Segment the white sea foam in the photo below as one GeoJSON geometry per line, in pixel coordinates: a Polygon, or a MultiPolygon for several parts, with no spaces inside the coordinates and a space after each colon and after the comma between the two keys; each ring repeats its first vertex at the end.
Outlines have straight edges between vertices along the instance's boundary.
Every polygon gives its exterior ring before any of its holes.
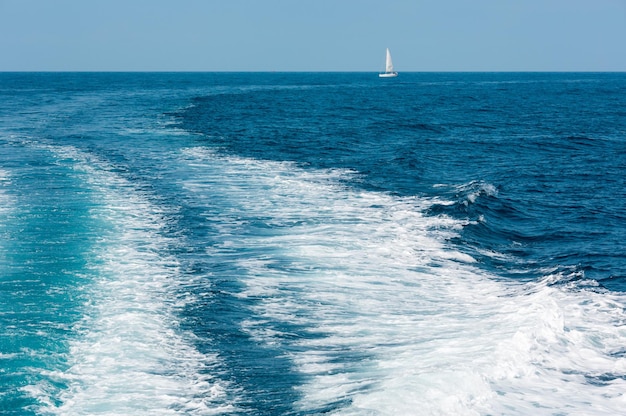
{"type": "MultiPolygon", "coordinates": [[[[4,245],[6,244],[4,236],[5,234],[5,228],[9,222],[8,218],[15,208],[15,203],[14,199],[7,191],[11,183],[11,175],[9,171],[0,168],[0,272],[2,271],[2,267],[6,264],[6,255],[7,251],[4,245]]],[[[0,358],[3,356],[0,353],[0,358]]]]}
{"type": "Polygon", "coordinates": [[[0,169],[0,215],[1,215],[9,211],[13,203],[12,199],[6,192],[11,183],[11,177],[10,173],[6,170],[0,169]]]}
{"type": "MultiPolygon", "coordinates": [[[[421,198],[400,198],[344,188],[337,178],[350,172],[301,170],[292,164],[219,157],[203,147],[186,150],[184,160],[198,174],[184,185],[199,198],[218,199],[229,207],[219,214],[223,230],[223,247],[212,247],[212,257],[241,249],[242,255],[234,260],[245,273],[241,280],[247,287],[239,296],[257,299],[256,316],[244,321],[241,327],[262,343],[283,345],[297,370],[310,381],[301,386],[299,409],[310,413],[338,402],[336,414],[511,415],[593,414],[612,415],[622,412],[626,405],[626,320],[624,294],[600,293],[566,285],[552,286],[549,279],[534,283],[509,282],[483,272],[473,261],[446,242],[464,224],[445,216],[429,217],[421,214],[433,201],[421,198]],[[308,337],[283,336],[283,324],[307,328],[308,337]],[[251,220],[264,221],[272,231],[253,230],[251,220]]],[[[496,188],[478,186],[480,192],[494,193],[496,188]]]]}
{"type": "Polygon", "coordinates": [[[497,196],[498,192],[497,188],[492,184],[481,181],[472,181],[455,187],[458,193],[465,196],[466,200],[463,201],[466,205],[475,203],[477,199],[481,196],[497,196]]]}
{"type": "Polygon", "coordinates": [[[94,231],[99,237],[91,262],[85,273],[89,302],[85,307],[85,316],[76,329],[77,335],[71,342],[67,368],[43,374],[54,383],[67,383],[67,390],[53,392],[46,382],[24,388],[42,403],[41,413],[69,415],[88,414],[119,415],[217,414],[231,412],[235,408],[226,398],[227,384],[218,378],[217,369],[220,363],[215,355],[201,353],[194,348],[192,335],[181,330],[176,314],[185,301],[177,294],[181,283],[181,273],[176,259],[167,254],[168,238],[162,234],[167,214],[150,202],[149,196],[136,189],[133,184],[116,174],[110,166],[71,147],[48,146],[60,160],[71,161],[78,175],[82,173],[87,184],[102,201],[94,201],[91,214],[101,227],[94,231]]]}

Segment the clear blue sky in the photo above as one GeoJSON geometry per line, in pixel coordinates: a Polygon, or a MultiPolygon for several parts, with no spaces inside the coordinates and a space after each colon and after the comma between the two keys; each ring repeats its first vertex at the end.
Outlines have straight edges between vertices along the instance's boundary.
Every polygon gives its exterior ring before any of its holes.
{"type": "Polygon", "coordinates": [[[379,71],[384,67],[384,48],[390,47],[397,71],[626,71],[626,0],[0,0],[0,71],[379,71]]]}

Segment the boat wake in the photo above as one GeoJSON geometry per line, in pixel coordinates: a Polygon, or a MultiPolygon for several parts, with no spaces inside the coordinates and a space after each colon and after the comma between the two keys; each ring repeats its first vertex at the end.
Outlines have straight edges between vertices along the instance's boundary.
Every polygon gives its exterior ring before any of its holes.
{"type": "Polygon", "coordinates": [[[71,161],[77,175],[84,176],[85,185],[97,200],[90,209],[93,220],[98,224],[97,241],[92,248],[89,263],[82,272],[87,302],[83,309],[84,317],[73,329],[76,335],[69,342],[69,353],[62,369],[44,371],[45,381],[23,388],[43,405],[40,412],[54,414],[104,414],[116,415],[217,414],[232,411],[235,407],[224,398],[227,383],[214,377],[220,364],[217,356],[199,353],[194,347],[193,335],[179,329],[177,315],[186,303],[181,289],[184,284],[177,259],[167,254],[170,242],[162,231],[168,214],[150,202],[150,197],[115,172],[113,167],[72,147],[49,146],[48,150],[59,160],[71,161]],[[60,392],[52,386],[69,386],[60,392]]]}
{"type": "Polygon", "coordinates": [[[252,303],[254,314],[240,323],[242,328],[261,344],[279,346],[306,381],[298,387],[301,397],[296,406],[299,412],[333,411],[339,414],[410,414],[419,405],[421,414],[552,414],[556,411],[588,409],[591,402],[601,414],[615,414],[624,404],[626,382],[623,351],[624,296],[548,285],[549,279],[534,283],[505,281],[480,269],[473,258],[460,252],[447,242],[467,223],[443,215],[423,216],[430,206],[446,202],[421,198],[401,198],[349,189],[336,180],[351,173],[344,171],[303,171],[290,164],[219,156],[204,148],[187,149],[184,159],[198,174],[184,184],[198,198],[221,200],[225,207],[218,222],[231,225],[220,232],[220,241],[208,252],[218,262],[235,264],[245,288],[236,295],[252,303]]]}

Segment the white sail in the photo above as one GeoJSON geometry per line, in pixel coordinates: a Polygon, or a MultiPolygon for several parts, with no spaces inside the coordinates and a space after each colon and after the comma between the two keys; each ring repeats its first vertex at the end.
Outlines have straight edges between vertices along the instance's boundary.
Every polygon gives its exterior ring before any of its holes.
{"type": "Polygon", "coordinates": [[[385,72],[390,73],[390,72],[394,72],[393,67],[393,65],[391,55],[388,47],[386,50],[386,67],[385,72]]]}
{"type": "Polygon", "coordinates": [[[391,55],[388,47],[386,50],[386,57],[385,72],[383,73],[379,73],[379,77],[396,77],[398,74],[394,70],[391,55]]]}

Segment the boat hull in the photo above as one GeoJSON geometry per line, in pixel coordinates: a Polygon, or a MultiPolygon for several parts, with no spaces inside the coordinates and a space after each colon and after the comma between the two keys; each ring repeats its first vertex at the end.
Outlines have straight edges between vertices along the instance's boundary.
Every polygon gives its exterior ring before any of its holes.
{"type": "Polygon", "coordinates": [[[392,72],[390,73],[379,73],[379,77],[384,78],[398,77],[398,73],[396,72],[392,72]]]}

